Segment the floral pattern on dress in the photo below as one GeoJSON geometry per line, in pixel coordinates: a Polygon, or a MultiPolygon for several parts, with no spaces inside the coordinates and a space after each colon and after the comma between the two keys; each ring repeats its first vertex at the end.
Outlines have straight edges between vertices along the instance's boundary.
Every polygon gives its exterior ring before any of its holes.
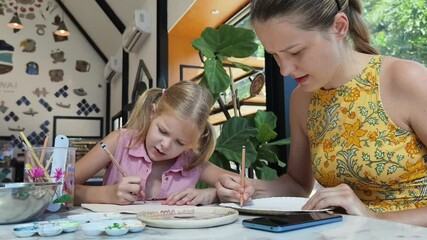
{"type": "Polygon", "coordinates": [[[360,74],[349,82],[336,89],[325,90],[320,89],[313,93],[309,108],[307,127],[310,144],[313,172],[315,177],[320,184],[326,187],[332,187],[344,183],[348,184],[359,198],[371,209],[378,212],[384,212],[415,208],[427,206],[427,148],[413,133],[403,130],[393,123],[383,108],[379,92],[379,74],[381,70],[382,56],[375,56],[360,74]]]}

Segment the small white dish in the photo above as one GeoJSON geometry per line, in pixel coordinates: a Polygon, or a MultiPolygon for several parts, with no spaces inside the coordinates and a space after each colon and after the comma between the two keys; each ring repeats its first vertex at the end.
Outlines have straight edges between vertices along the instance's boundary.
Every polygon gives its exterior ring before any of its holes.
{"type": "Polygon", "coordinates": [[[134,219],[128,219],[123,221],[125,225],[129,227],[129,231],[133,233],[139,232],[143,230],[145,228],[146,224],[141,222],[141,221],[134,219]]]}
{"type": "Polygon", "coordinates": [[[106,227],[105,230],[106,234],[112,236],[120,236],[125,234],[129,232],[129,227],[122,223],[113,223],[113,224],[106,227]]]}
{"type": "Polygon", "coordinates": [[[49,237],[58,235],[62,233],[63,229],[61,226],[54,224],[44,224],[39,227],[37,232],[40,236],[45,237],[49,237]]]}
{"type": "Polygon", "coordinates": [[[77,221],[69,220],[61,220],[57,223],[62,227],[64,232],[68,233],[70,232],[74,232],[79,229],[80,225],[77,221]]]}
{"type": "Polygon", "coordinates": [[[37,227],[35,227],[33,223],[28,223],[24,224],[19,224],[14,226],[13,229],[14,234],[18,237],[30,237],[34,235],[37,231],[37,227]]]}
{"type": "Polygon", "coordinates": [[[105,224],[101,222],[89,222],[91,223],[86,223],[81,225],[81,228],[85,235],[94,236],[100,235],[104,230],[105,228],[105,224]]]}

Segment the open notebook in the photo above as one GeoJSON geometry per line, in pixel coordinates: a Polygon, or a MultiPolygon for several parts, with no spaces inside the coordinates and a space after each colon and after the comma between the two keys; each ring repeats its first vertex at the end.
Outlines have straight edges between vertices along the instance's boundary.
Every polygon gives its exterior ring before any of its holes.
{"type": "Polygon", "coordinates": [[[90,210],[94,212],[113,213],[117,213],[136,214],[142,211],[146,211],[161,210],[167,209],[188,208],[194,208],[194,206],[175,206],[161,205],[161,201],[138,201],[130,205],[103,204],[97,204],[85,203],[81,204],[81,207],[90,210]]]}

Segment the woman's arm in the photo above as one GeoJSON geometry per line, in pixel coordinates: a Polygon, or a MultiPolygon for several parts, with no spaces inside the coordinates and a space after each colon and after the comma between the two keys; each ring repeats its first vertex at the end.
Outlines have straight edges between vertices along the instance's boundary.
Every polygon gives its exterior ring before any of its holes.
{"type": "MultiPolygon", "coordinates": [[[[384,90],[381,97],[385,99],[384,107],[386,111],[397,125],[402,128],[415,133],[425,146],[427,146],[427,129],[426,125],[427,121],[427,68],[421,64],[412,61],[390,58],[388,58],[389,62],[387,66],[383,67],[383,72],[382,76],[387,82],[388,89],[384,90]]],[[[427,218],[425,217],[427,213],[427,207],[423,207],[418,209],[379,214],[376,217],[400,222],[427,227],[427,218]]],[[[427,172],[423,175],[427,178],[427,172]]],[[[427,202],[427,196],[423,199],[427,202]]]]}
{"type": "Polygon", "coordinates": [[[298,87],[293,93],[291,97],[290,121],[291,131],[291,142],[290,155],[287,164],[287,173],[272,181],[268,181],[252,179],[247,179],[245,188],[240,185],[240,178],[237,174],[226,175],[222,175],[216,185],[218,196],[222,202],[238,202],[242,192],[245,200],[249,200],[252,196],[255,198],[279,196],[302,196],[307,197],[311,192],[314,185],[314,179],[312,173],[310,157],[310,152],[308,140],[306,132],[308,105],[311,98],[311,93],[302,92],[298,87]]]}

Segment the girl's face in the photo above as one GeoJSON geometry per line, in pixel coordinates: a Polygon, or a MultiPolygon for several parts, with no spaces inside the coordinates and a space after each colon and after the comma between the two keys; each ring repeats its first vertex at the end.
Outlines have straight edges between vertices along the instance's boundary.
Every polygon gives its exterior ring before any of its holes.
{"type": "Polygon", "coordinates": [[[253,26],[256,33],[267,52],[273,55],[280,68],[282,76],[292,76],[304,91],[311,92],[320,88],[329,88],[334,87],[334,77],[340,65],[338,43],[334,35],[327,32],[314,31],[309,31],[303,30],[293,23],[286,21],[286,18],[279,18],[270,20],[266,22],[255,22],[253,26]]]}
{"type": "Polygon", "coordinates": [[[159,115],[153,115],[148,131],[145,142],[145,147],[149,157],[153,161],[161,161],[174,159],[183,152],[191,148],[197,141],[199,135],[196,126],[192,120],[180,118],[170,111],[166,111],[159,115]]]}

